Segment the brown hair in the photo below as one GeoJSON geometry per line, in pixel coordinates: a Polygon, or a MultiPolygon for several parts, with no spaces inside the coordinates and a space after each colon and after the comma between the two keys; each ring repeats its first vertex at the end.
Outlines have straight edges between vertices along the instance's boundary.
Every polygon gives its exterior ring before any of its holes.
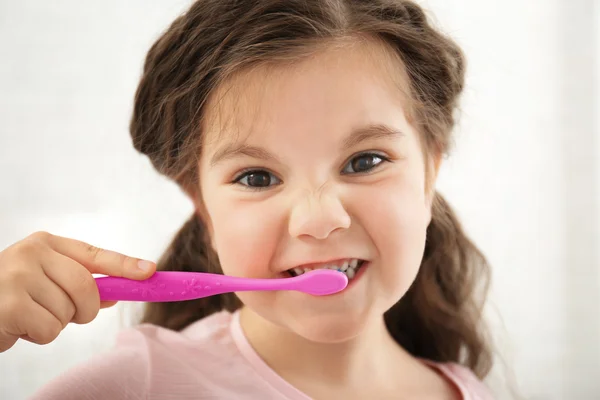
{"type": "MultiPolygon", "coordinates": [[[[420,7],[410,0],[201,0],[195,2],[187,12],[175,20],[149,50],[136,96],[130,130],[135,148],[148,156],[157,170],[175,181],[186,190],[197,187],[203,111],[209,97],[220,84],[246,68],[268,63],[286,63],[297,59],[324,42],[338,39],[371,38],[386,45],[404,64],[410,90],[410,118],[421,134],[426,154],[448,154],[458,99],[464,84],[464,57],[456,44],[433,28],[420,7]]],[[[397,342],[415,356],[442,362],[459,362],[471,368],[481,379],[490,371],[492,355],[482,316],[482,310],[489,279],[489,268],[483,255],[468,238],[447,202],[436,191],[432,205],[432,220],[428,228],[424,256],[416,280],[406,294],[384,315],[387,327],[397,342]]],[[[158,263],[158,269],[222,273],[217,256],[208,244],[206,231],[199,216],[193,215],[184,225],[158,263]]],[[[217,311],[238,309],[242,304],[234,294],[226,294],[189,302],[149,303],[142,321],[178,330],[217,311]]]]}

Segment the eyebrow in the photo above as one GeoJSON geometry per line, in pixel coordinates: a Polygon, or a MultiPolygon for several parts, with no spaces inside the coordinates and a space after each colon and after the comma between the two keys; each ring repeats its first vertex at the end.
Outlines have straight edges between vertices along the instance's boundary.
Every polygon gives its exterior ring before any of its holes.
{"type": "MultiPolygon", "coordinates": [[[[242,143],[242,144],[231,143],[218,150],[211,158],[210,166],[213,167],[217,164],[226,160],[242,156],[246,156],[264,161],[279,162],[278,157],[263,148],[242,143]]],[[[402,132],[383,124],[373,124],[353,130],[351,134],[343,141],[342,150],[347,150],[359,144],[368,140],[382,139],[392,139],[405,136],[402,132]]]]}
{"type": "Polygon", "coordinates": [[[344,140],[342,147],[343,150],[347,150],[365,141],[383,138],[384,139],[393,139],[403,137],[404,133],[396,129],[390,127],[384,124],[373,124],[353,130],[349,137],[344,140]]]}
{"type": "Polygon", "coordinates": [[[278,158],[265,149],[260,147],[243,144],[232,144],[227,145],[215,152],[211,159],[210,166],[213,167],[217,164],[226,160],[242,156],[246,156],[265,161],[270,161],[279,162],[278,158]]]}

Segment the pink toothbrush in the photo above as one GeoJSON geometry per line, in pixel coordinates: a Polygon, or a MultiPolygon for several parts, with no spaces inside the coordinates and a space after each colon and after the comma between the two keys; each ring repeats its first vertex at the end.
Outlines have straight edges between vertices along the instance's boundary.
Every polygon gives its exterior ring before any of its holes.
{"type": "Polygon", "coordinates": [[[345,274],[334,270],[324,269],[314,271],[295,277],[275,279],[255,279],[235,277],[208,273],[159,271],[147,280],[139,281],[112,276],[95,278],[102,301],[126,301],[165,302],[191,300],[229,292],[254,291],[294,290],[314,295],[327,295],[342,291],[347,285],[348,279],[345,274]]]}

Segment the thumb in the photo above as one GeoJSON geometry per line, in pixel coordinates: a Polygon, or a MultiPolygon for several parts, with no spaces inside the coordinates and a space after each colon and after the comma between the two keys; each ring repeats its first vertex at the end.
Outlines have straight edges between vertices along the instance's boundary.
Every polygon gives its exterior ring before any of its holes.
{"type": "Polygon", "coordinates": [[[109,250],[102,249],[77,240],[51,235],[48,241],[51,248],[57,252],[72,259],[82,265],[92,273],[101,274],[112,276],[138,280],[143,280],[152,276],[156,270],[156,264],[150,261],[128,256],[109,250]]]}

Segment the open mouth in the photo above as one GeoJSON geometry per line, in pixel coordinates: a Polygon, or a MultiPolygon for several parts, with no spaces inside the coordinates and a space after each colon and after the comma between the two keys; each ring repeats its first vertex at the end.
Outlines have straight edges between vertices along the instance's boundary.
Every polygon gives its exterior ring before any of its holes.
{"type": "Polygon", "coordinates": [[[330,269],[339,271],[343,273],[347,276],[349,280],[353,279],[356,275],[365,262],[365,260],[355,259],[347,259],[345,260],[340,260],[313,266],[307,267],[302,266],[293,268],[286,271],[292,276],[299,276],[305,273],[318,269],[330,269]]]}

